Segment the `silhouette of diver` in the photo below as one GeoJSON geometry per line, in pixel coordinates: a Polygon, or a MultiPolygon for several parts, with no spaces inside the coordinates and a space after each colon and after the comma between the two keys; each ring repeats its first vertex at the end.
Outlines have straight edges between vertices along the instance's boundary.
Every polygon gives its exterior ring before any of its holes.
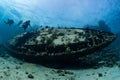
{"type": "Polygon", "coordinates": [[[4,23],[9,25],[10,26],[14,24],[14,20],[10,19],[8,19],[6,23],[4,20],[4,23]]]}
{"type": "Polygon", "coordinates": [[[101,30],[109,32],[111,32],[111,30],[105,22],[104,20],[100,20],[98,23],[98,26],[100,29],[101,30]]]}
{"type": "Polygon", "coordinates": [[[25,32],[26,30],[30,25],[31,28],[30,21],[31,20],[29,20],[25,21],[22,25],[22,29],[23,27],[25,32]]]}

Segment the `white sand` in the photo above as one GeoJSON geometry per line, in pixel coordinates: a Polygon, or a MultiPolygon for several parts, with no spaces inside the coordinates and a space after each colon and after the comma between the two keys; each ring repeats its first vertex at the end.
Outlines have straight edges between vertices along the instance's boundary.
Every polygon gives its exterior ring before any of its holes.
{"type": "Polygon", "coordinates": [[[106,67],[102,67],[98,69],[84,69],[72,70],[68,70],[66,71],[73,72],[73,74],[66,74],[62,76],[57,73],[53,72],[58,70],[56,69],[48,68],[40,65],[24,62],[21,61],[14,58],[8,55],[6,56],[0,56],[0,80],[120,80],[120,68],[116,66],[115,66],[111,68],[106,67]],[[28,74],[31,74],[35,77],[33,79],[29,78],[28,79],[28,74]],[[99,78],[98,73],[102,73],[102,76],[100,77],[99,78]],[[28,73],[27,75],[26,73],[27,71],[28,73]],[[17,67],[18,69],[15,68],[17,67]],[[7,57],[9,56],[9,58],[7,57]]]}

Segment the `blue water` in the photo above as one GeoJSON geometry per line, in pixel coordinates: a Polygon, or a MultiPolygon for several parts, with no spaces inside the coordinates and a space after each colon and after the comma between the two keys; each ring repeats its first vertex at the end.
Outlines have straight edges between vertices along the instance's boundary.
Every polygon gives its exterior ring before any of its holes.
{"type": "MultiPolygon", "coordinates": [[[[105,23],[111,31],[112,32],[118,35],[116,41],[112,44],[111,45],[112,47],[110,48],[117,48],[117,53],[118,52],[120,52],[120,50],[118,50],[120,48],[119,44],[120,46],[120,0],[0,0],[0,45],[7,42],[9,40],[18,34],[23,33],[24,31],[24,30],[21,26],[17,26],[17,25],[21,19],[24,23],[26,20],[30,20],[32,22],[30,23],[32,28],[28,27],[26,31],[28,32],[34,30],[35,30],[41,26],[46,26],[59,27],[57,26],[64,27],[73,27],[82,28],[86,25],[91,25],[96,29],[98,29],[98,23],[100,20],[104,20],[105,22],[105,23]],[[14,20],[14,24],[13,24],[10,26],[3,21],[8,21],[6,20],[10,19],[14,20]]],[[[104,27],[103,29],[105,29],[104,27]]]]}

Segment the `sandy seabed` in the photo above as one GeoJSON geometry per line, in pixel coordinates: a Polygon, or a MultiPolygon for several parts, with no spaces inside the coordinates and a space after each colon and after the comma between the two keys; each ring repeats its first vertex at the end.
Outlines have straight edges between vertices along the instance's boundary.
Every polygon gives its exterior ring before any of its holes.
{"type": "Polygon", "coordinates": [[[55,69],[46,67],[41,65],[30,63],[25,62],[17,59],[13,57],[8,54],[7,55],[7,51],[1,51],[0,58],[0,80],[120,80],[120,67],[116,66],[110,67],[112,68],[108,67],[101,67],[97,69],[55,69]]]}

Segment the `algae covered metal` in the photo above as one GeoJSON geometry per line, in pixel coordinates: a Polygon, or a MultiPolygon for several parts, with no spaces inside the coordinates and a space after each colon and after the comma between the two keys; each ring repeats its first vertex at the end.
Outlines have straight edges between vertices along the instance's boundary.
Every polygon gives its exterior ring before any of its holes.
{"type": "Polygon", "coordinates": [[[90,54],[96,51],[100,50],[105,47],[109,45],[116,37],[117,36],[112,33],[98,30],[90,29],[72,28],[61,28],[45,27],[47,28],[42,28],[32,32],[26,32],[22,34],[16,36],[12,39],[9,41],[9,45],[8,50],[12,52],[10,53],[16,57],[18,57],[27,61],[34,62],[68,62],[77,60],[80,57],[85,55],[90,54]]]}

